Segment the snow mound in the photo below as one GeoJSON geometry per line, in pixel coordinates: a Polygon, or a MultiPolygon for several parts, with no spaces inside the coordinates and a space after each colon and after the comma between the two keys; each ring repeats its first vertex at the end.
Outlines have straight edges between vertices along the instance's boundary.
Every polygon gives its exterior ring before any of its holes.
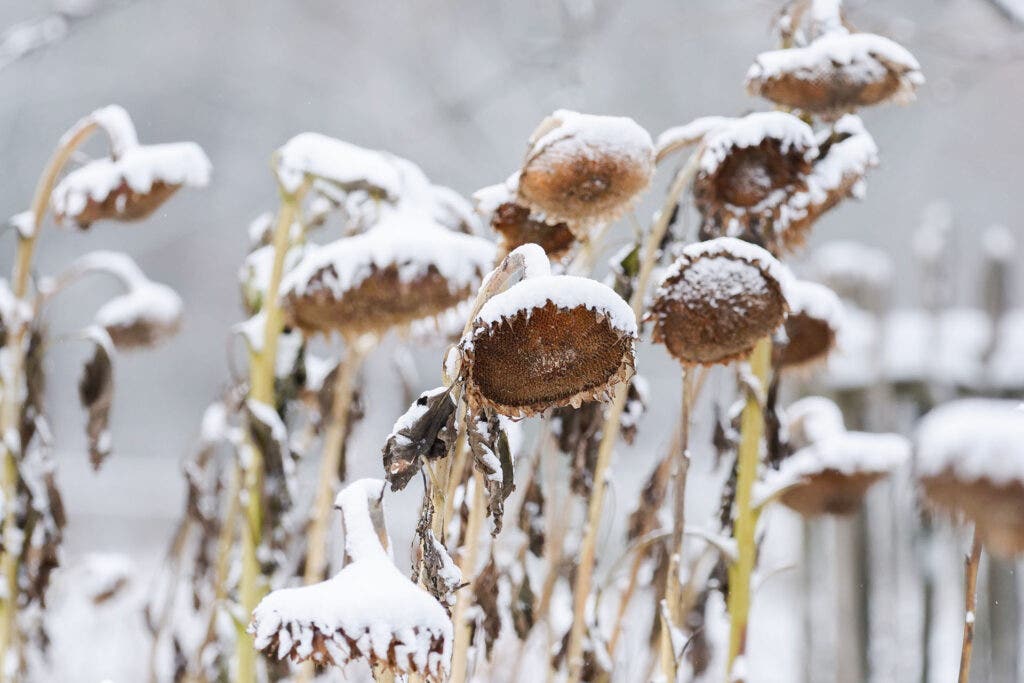
{"type": "Polygon", "coordinates": [[[315,585],[277,590],[265,597],[255,609],[249,631],[255,635],[255,646],[281,659],[288,656],[297,661],[312,660],[342,666],[353,659],[366,659],[386,665],[393,657],[395,673],[422,673],[438,680],[448,671],[453,634],[452,624],[441,604],[428,593],[399,572],[382,542],[382,536],[390,549],[383,526],[383,507],[381,500],[385,481],[364,478],[352,483],[339,493],[335,505],[341,509],[346,531],[345,548],[352,561],[333,578],[315,585]]]}

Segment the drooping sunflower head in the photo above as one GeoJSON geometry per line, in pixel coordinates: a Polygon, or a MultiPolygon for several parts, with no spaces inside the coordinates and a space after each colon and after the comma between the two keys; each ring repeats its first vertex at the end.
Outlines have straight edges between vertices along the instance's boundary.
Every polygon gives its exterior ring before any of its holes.
{"type": "Polygon", "coordinates": [[[590,115],[559,109],[544,120],[531,137],[529,150],[519,175],[518,201],[534,211],[541,213],[552,223],[563,222],[583,235],[590,226],[615,219],[635,203],[650,183],[654,170],[654,146],[650,135],[631,118],[590,115]]]}
{"type": "Polygon", "coordinates": [[[710,365],[730,362],[750,354],[757,341],[774,332],[784,321],[788,310],[789,284],[791,276],[786,268],[764,249],[738,239],[725,237],[693,244],[685,248],[666,274],[657,291],[649,316],[654,322],[653,341],[664,344],[672,356],[685,365],[710,365]]]}
{"type": "Polygon", "coordinates": [[[460,348],[469,399],[476,406],[489,407],[502,414],[513,417],[529,416],[553,407],[572,405],[578,407],[583,401],[607,398],[613,386],[631,378],[634,366],[634,344],[637,334],[636,318],[627,303],[605,285],[587,278],[548,275],[525,279],[490,299],[482,308],[460,348]]]}

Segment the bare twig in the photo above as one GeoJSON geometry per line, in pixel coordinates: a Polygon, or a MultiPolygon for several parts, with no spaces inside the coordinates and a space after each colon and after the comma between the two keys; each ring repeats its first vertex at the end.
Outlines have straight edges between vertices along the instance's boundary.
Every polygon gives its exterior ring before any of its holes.
{"type": "Polygon", "coordinates": [[[963,638],[959,670],[958,683],[968,683],[974,639],[976,597],[977,589],[977,577],[982,547],[978,531],[974,529],[971,552],[966,558],[965,565],[965,612],[963,638]]]}

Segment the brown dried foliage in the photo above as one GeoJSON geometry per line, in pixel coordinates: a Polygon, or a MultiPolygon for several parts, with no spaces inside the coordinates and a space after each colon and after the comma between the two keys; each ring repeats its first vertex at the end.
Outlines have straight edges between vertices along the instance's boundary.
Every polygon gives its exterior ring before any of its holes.
{"type": "Polygon", "coordinates": [[[95,343],[93,355],[83,368],[78,387],[80,402],[87,411],[88,415],[86,430],[90,460],[94,469],[98,469],[110,453],[109,418],[113,395],[113,367],[112,360],[106,348],[100,343],[95,343]]]}

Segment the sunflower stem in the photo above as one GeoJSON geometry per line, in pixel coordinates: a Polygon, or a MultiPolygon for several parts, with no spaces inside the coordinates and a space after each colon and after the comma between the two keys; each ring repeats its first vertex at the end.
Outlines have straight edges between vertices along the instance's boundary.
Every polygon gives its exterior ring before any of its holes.
{"type": "MultiPolygon", "coordinates": [[[[25,360],[25,340],[30,326],[28,320],[20,320],[8,330],[4,346],[10,353],[9,366],[0,396],[0,446],[3,450],[3,465],[0,471],[0,490],[4,502],[2,534],[4,551],[0,555],[0,570],[5,582],[4,598],[0,602],[0,683],[7,681],[8,667],[5,660],[9,649],[17,642],[18,580],[21,557],[15,549],[18,544],[10,541],[17,523],[17,491],[19,478],[18,463],[24,444],[17,443],[18,428],[23,409],[22,402],[25,360]]],[[[38,179],[30,210],[32,217],[32,231],[27,235],[19,234],[12,276],[12,291],[16,300],[25,301],[37,241],[57,179],[75,151],[98,129],[98,123],[88,119],[77,124],[65,134],[38,179]]]]}
{"type": "MultiPolygon", "coordinates": [[[[606,488],[606,477],[620,429],[621,416],[628,396],[628,384],[624,382],[615,387],[613,401],[607,411],[595,466],[593,490],[590,499],[585,530],[580,550],[576,584],[574,588],[574,613],[568,651],[569,683],[579,683],[583,670],[583,648],[586,631],[586,617],[596,557],[596,547],[606,488]]],[[[700,149],[689,158],[683,168],[676,174],[661,210],[656,216],[645,245],[643,258],[630,304],[637,318],[641,316],[647,289],[652,272],[658,260],[661,244],[677,204],[699,168],[700,149]]]]}
{"type": "Polygon", "coordinates": [[[982,548],[981,541],[976,528],[973,533],[971,553],[966,557],[965,566],[965,611],[963,637],[958,679],[958,683],[968,683],[972,656],[975,624],[976,620],[975,615],[977,587],[977,578],[982,548]]]}
{"type": "Polygon", "coordinates": [[[465,543],[459,565],[462,575],[471,585],[458,592],[456,604],[452,616],[452,622],[454,626],[454,641],[450,679],[450,683],[465,683],[468,679],[468,651],[472,634],[472,630],[466,620],[466,612],[472,597],[472,585],[475,581],[475,573],[478,555],[480,534],[486,513],[485,484],[481,473],[474,469],[473,476],[474,492],[465,534],[465,543]]]}
{"type": "MultiPolygon", "coordinates": [[[[307,180],[293,194],[281,189],[281,203],[273,236],[274,259],[263,305],[265,316],[263,342],[260,349],[250,354],[250,385],[248,399],[273,407],[275,372],[278,340],[283,328],[283,317],[278,298],[280,285],[284,272],[284,262],[290,243],[291,228],[299,212],[299,205],[308,187],[307,180]]],[[[242,525],[242,567],[239,589],[240,601],[243,614],[251,614],[264,591],[257,552],[260,542],[262,522],[263,455],[250,439],[249,448],[250,455],[243,469],[243,487],[245,492],[244,521],[242,525]]],[[[256,676],[256,655],[252,636],[240,629],[236,647],[235,683],[254,683],[256,676]]]]}
{"type": "Polygon", "coordinates": [[[310,519],[304,575],[304,581],[307,585],[323,581],[328,563],[326,557],[327,533],[336,485],[338,481],[342,455],[345,445],[345,439],[349,424],[349,415],[352,402],[353,387],[366,351],[366,346],[358,339],[350,339],[347,344],[348,356],[339,365],[334,385],[330,420],[324,439],[323,449],[314,505],[310,519]]]}
{"type": "MultiPolygon", "coordinates": [[[[758,397],[752,394],[747,397],[741,418],[741,437],[737,465],[735,536],[737,547],[737,558],[728,568],[729,585],[727,606],[730,617],[730,634],[727,664],[727,672],[731,673],[738,658],[744,653],[751,600],[751,579],[756,561],[756,547],[755,532],[760,510],[752,506],[752,491],[760,459],[761,444],[764,431],[764,413],[758,397]]],[[[768,378],[771,349],[771,338],[764,338],[757,343],[750,357],[751,372],[764,387],[768,378]]]]}

